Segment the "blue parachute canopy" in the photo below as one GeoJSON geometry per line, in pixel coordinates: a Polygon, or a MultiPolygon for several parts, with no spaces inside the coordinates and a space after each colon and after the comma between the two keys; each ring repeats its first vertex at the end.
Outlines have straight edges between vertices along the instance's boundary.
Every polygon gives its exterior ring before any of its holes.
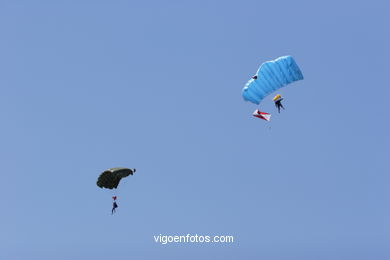
{"type": "Polygon", "coordinates": [[[258,105],[266,96],[280,88],[289,84],[295,81],[301,80],[303,79],[303,75],[295,61],[291,56],[283,56],[271,61],[264,62],[259,68],[255,76],[250,80],[246,84],[242,91],[242,95],[245,101],[249,101],[258,105]]]}

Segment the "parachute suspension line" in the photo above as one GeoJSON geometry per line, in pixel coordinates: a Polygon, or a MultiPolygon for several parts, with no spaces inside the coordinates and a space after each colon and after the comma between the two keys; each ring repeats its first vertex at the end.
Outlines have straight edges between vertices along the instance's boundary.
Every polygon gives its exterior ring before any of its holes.
{"type": "Polygon", "coordinates": [[[112,197],[114,197],[119,198],[120,196],[120,189],[116,188],[118,189],[112,189],[111,192],[112,197]]]}

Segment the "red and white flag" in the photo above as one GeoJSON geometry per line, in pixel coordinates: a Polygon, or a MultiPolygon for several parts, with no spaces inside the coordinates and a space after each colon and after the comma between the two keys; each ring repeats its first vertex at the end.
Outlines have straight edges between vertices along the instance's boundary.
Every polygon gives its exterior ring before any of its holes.
{"type": "Polygon", "coordinates": [[[258,118],[260,118],[267,121],[270,121],[271,116],[272,115],[264,112],[262,112],[257,109],[257,111],[256,109],[253,113],[253,117],[254,116],[258,118]]]}

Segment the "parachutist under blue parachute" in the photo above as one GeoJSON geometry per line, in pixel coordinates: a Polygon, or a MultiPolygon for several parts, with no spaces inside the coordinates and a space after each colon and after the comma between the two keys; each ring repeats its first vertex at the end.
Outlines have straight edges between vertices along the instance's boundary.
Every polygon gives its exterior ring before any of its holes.
{"type": "MultiPolygon", "coordinates": [[[[303,75],[300,69],[293,58],[290,56],[283,56],[271,61],[264,62],[259,68],[256,74],[249,80],[245,86],[242,91],[242,95],[244,99],[258,105],[264,98],[273,92],[289,84],[299,80],[303,80],[303,75]]],[[[274,98],[275,105],[280,113],[280,108],[284,108],[281,102],[283,99],[280,95],[276,95],[274,98]]]]}

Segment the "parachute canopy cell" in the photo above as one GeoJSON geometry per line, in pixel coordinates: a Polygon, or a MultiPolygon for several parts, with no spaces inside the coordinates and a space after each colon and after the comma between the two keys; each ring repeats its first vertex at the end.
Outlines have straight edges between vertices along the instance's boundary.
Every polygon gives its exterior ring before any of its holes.
{"type": "Polygon", "coordinates": [[[294,57],[288,56],[283,56],[271,61],[264,62],[259,68],[255,76],[257,76],[249,80],[245,86],[242,91],[242,95],[245,101],[249,101],[255,104],[259,104],[266,96],[282,87],[287,85],[295,81],[301,80],[303,79],[303,75],[300,69],[293,58],[294,57]]]}
{"type": "Polygon", "coordinates": [[[99,177],[98,176],[97,185],[101,188],[116,189],[118,186],[122,178],[124,178],[130,175],[133,175],[136,170],[135,169],[121,168],[110,168],[101,173],[99,177]]]}

